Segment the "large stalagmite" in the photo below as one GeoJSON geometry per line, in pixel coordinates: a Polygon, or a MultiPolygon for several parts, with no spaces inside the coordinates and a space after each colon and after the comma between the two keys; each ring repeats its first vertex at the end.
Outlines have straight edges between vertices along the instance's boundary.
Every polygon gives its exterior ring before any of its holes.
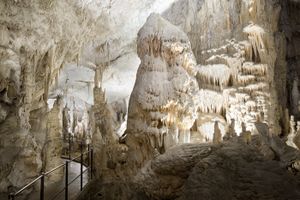
{"type": "Polygon", "coordinates": [[[137,79],[132,93],[130,99],[129,107],[126,143],[130,148],[129,157],[140,163],[150,158],[157,151],[162,153],[168,148],[176,144],[189,142],[190,138],[190,130],[196,118],[197,105],[195,98],[199,91],[195,76],[195,59],[187,35],[157,14],[151,14],[144,25],[139,32],[137,44],[138,48],[138,54],[141,60],[141,63],[137,73],[137,79]]]}
{"type": "MultiPolygon", "coordinates": [[[[62,139],[63,135],[63,125],[62,114],[63,102],[62,97],[58,96],[55,102],[53,107],[49,113],[48,116],[47,126],[46,143],[44,148],[45,168],[44,170],[47,172],[59,165],[62,164],[61,155],[62,155],[63,141],[62,139]]],[[[50,176],[48,177],[52,181],[57,181],[61,179],[62,179],[63,173],[63,169],[61,168],[57,172],[50,176]]]]}

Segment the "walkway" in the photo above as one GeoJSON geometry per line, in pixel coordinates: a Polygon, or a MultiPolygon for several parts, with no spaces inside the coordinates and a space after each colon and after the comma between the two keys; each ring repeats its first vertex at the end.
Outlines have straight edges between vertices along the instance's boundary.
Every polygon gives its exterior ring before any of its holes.
{"type": "MultiPolygon", "coordinates": [[[[70,162],[69,165],[69,183],[75,179],[77,177],[78,177],[72,184],[70,184],[68,189],[69,191],[69,200],[74,200],[79,195],[80,191],[80,176],[79,178],[80,172],[80,163],[74,162],[70,162]]],[[[45,181],[45,200],[65,200],[65,190],[62,189],[65,187],[65,173],[61,181],[54,183],[50,184],[45,181]],[[61,191],[61,192],[57,197],[56,195],[61,191]]],[[[36,189],[27,195],[21,195],[15,198],[17,200],[39,200],[40,198],[40,185],[39,187],[40,181],[38,181],[38,186],[37,184],[36,189]]],[[[88,182],[88,172],[83,173],[83,188],[88,182]]],[[[0,194],[0,200],[7,200],[8,198],[7,194],[0,194]]],[[[83,166],[83,171],[87,169],[83,166]]],[[[62,159],[64,163],[66,160],[62,159]]]]}
{"type": "MultiPolygon", "coordinates": [[[[45,185],[45,200],[53,200],[51,199],[60,200],[64,200],[65,196],[65,190],[62,189],[65,187],[65,179],[64,181],[65,174],[63,178],[60,182],[59,182],[49,185],[48,186],[46,182],[45,185]],[[55,197],[56,194],[61,191],[62,191],[59,195],[55,197]]],[[[80,177],[79,177],[70,185],[69,186],[69,200],[73,200],[79,195],[80,191],[80,177]]],[[[80,175],[80,163],[75,162],[71,162],[69,165],[69,183],[78,176],[80,175]]],[[[39,200],[39,191],[37,191],[28,197],[28,199],[36,200],[39,200]]],[[[83,186],[85,186],[88,182],[88,174],[86,171],[83,176],[83,186]]],[[[86,168],[87,167],[83,167],[83,172],[86,168]]]]}

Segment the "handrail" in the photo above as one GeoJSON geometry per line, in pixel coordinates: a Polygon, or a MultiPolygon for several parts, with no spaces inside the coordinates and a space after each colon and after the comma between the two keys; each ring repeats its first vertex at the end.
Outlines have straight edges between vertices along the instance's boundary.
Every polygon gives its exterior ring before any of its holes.
{"type": "Polygon", "coordinates": [[[60,168],[65,166],[65,162],[64,164],[62,164],[45,173],[43,174],[46,176],[56,170],[60,168]]]}
{"type": "MultiPolygon", "coordinates": [[[[62,190],[61,190],[56,194],[52,197],[51,196],[50,200],[53,200],[63,192],[66,188],[64,188],[66,187],[62,188],[62,190]]],[[[75,177],[72,181],[68,182],[68,187],[70,185],[82,175],[82,174],[79,174],[79,175],[75,177]]],[[[83,174],[89,170],[90,167],[86,168],[83,172],[83,174]]]]}
{"type": "Polygon", "coordinates": [[[40,179],[43,175],[41,175],[39,176],[28,184],[26,185],[14,194],[15,196],[19,194],[25,190],[33,184],[40,179]]]}
{"type": "Polygon", "coordinates": [[[74,182],[77,178],[81,177],[80,185],[81,191],[83,187],[82,182],[83,174],[90,169],[91,174],[90,178],[92,179],[93,165],[93,150],[94,149],[89,146],[88,147],[88,151],[83,152],[82,145],[81,148],[81,154],[78,156],[72,159],[66,161],[65,163],[58,166],[52,169],[47,172],[43,173],[36,178],[32,181],[16,192],[13,192],[8,195],[9,200],[14,200],[16,196],[23,192],[25,190],[30,187],[38,181],[41,180],[40,197],[41,200],[44,200],[44,183],[45,179],[44,177],[50,174],[60,168],[64,167],[66,168],[65,175],[66,180],[67,180],[68,180],[68,167],[70,162],[74,162],[76,159],[80,158],[80,164],[81,166],[80,175],[78,176],[73,180],[69,183],[66,181],[65,187],[56,195],[59,195],[62,191],[66,191],[65,199],[67,200],[68,198],[68,185],[69,185],[74,182]],[[83,164],[83,156],[86,155],[87,153],[88,162],[88,166],[84,171],[82,170],[83,164]]]}
{"type": "MultiPolygon", "coordinates": [[[[85,152],[76,157],[69,160],[69,162],[77,162],[75,161],[81,157],[81,155],[85,155],[91,152],[91,150],[89,150],[85,152]]],[[[64,163],[64,165],[65,165],[65,164],[64,163]]]]}

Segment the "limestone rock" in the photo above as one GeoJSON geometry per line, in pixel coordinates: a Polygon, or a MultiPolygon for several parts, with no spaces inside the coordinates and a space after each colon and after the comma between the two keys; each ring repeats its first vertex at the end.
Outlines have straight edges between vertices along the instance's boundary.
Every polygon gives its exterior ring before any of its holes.
{"type": "MultiPolygon", "coordinates": [[[[51,110],[48,115],[47,128],[46,145],[45,143],[44,152],[45,172],[50,170],[63,163],[61,158],[63,147],[63,117],[62,119],[63,102],[62,97],[57,97],[56,102],[55,100],[54,106],[51,110]]],[[[61,169],[47,177],[50,180],[56,182],[54,181],[59,181],[63,176],[63,168],[61,168],[61,169]]]]}
{"type": "Polygon", "coordinates": [[[187,35],[175,26],[171,24],[157,14],[151,14],[144,25],[139,32],[138,37],[138,52],[141,62],[137,75],[137,79],[132,93],[130,99],[128,113],[127,135],[126,142],[129,146],[130,156],[138,162],[142,162],[151,157],[155,148],[162,152],[174,145],[181,143],[185,143],[190,141],[190,130],[196,117],[197,105],[195,98],[198,92],[198,85],[194,77],[195,73],[195,61],[187,35]]]}
{"type": "Polygon", "coordinates": [[[87,35],[92,36],[86,28],[94,25],[87,23],[95,20],[82,9],[78,12],[79,7],[75,2],[67,1],[47,1],[31,0],[26,2],[22,1],[0,1],[0,122],[0,132],[1,138],[0,153],[7,156],[0,158],[1,171],[0,180],[0,192],[6,192],[8,186],[20,188],[29,182],[37,176],[46,165],[42,166],[42,148],[44,148],[46,134],[47,108],[47,102],[51,87],[55,86],[56,79],[64,63],[73,61],[78,55],[82,46],[82,42],[87,40],[87,35]]]}
{"type": "Polygon", "coordinates": [[[15,116],[10,114],[6,119],[0,126],[1,133],[0,148],[0,186],[0,191],[7,191],[7,187],[11,186],[19,188],[23,186],[32,180],[42,168],[41,150],[41,146],[36,142],[36,138],[25,130],[20,129],[16,120],[15,116]]]}
{"type": "Polygon", "coordinates": [[[208,199],[279,199],[288,199],[299,198],[300,192],[297,188],[298,183],[297,178],[292,175],[283,167],[275,161],[269,160],[265,160],[257,155],[253,150],[249,149],[243,145],[232,145],[214,152],[197,163],[186,182],[185,182],[183,194],[179,199],[197,199],[198,196],[208,199]],[[274,187],[278,189],[274,191],[274,187]],[[283,187],[284,184],[287,187],[283,187]]]}
{"type": "MultiPolygon", "coordinates": [[[[150,197],[157,199],[196,199],[200,196],[206,199],[252,199],[282,199],[297,198],[300,196],[300,192],[297,187],[298,183],[298,176],[293,174],[288,170],[285,160],[287,157],[278,154],[280,160],[274,160],[274,157],[270,157],[258,150],[263,144],[265,149],[273,149],[268,141],[265,144],[264,138],[256,135],[249,145],[245,145],[242,139],[228,142],[221,145],[216,146],[200,144],[187,144],[168,149],[166,153],[152,160],[139,172],[135,178],[135,183],[139,185],[139,189],[145,192],[150,197]],[[279,189],[274,191],[274,186],[279,189]]],[[[290,156],[290,161],[293,160],[290,156]]]]}
{"type": "MultiPolygon", "coordinates": [[[[278,125],[281,120],[285,121],[286,117],[284,112],[286,105],[286,100],[280,97],[285,96],[286,90],[285,80],[286,76],[285,50],[284,38],[281,33],[277,22],[280,16],[280,5],[279,0],[274,1],[264,0],[243,1],[243,0],[232,1],[220,0],[201,0],[203,1],[191,0],[187,1],[181,0],[174,3],[164,14],[169,21],[181,27],[187,34],[192,44],[193,51],[199,64],[197,67],[197,79],[202,95],[199,96],[199,110],[204,113],[216,113],[224,116],[229,125],[233,118],[236,126],[235,128],[238,135],[241,131],[241,126],[242,122],[246,123],[247,129],[252,130],[257,116],[263,112],[265,120],[267,120],[273,134],[281,134],[281,127],[278,125]]],[[[289,127],[283,127],[285,131],[289,127]]]]}

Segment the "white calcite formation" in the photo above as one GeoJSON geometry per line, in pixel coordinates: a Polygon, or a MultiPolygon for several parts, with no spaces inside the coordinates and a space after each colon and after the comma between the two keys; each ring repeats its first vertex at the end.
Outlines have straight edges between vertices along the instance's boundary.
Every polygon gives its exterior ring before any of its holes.
{"type": "MultiPolygon", "coordinates": [[[[242,123],[244,122],[247,130],[251,131],[254,127],[254,123],[258,117],[267,122],[271,130],[272,134],[281,134],[281,127],[287,133],[288,128],[286,122],[288,117],[285,113],[286,101],[281,96],[285,95],[286,91],[285,78],[286,80],[286,71],[284,39],[279,31],[278,22],[280,14],[280,6],[279,1],[259,0],[246,1],[240,0],[235,1],[219,0],[207,0],[201,1],[191,0],[187,2],[182,0],[176,3],[168,10],[163,14],[169,21],[181,27],[188,35],[192,44],[192,47],[199,64],[197,67],[197,79],[199,84],[201,95],[198,96],[199,104],[199,111],[203,113],[218,114],[222,115],[229,125],[233,118],[235,121],[235,130],[239,135],[242,131],[242,123]],[[284,122],[282,127],[279,126],[280,120],[284,122]]],[[[293,102],[297,103],[296,86],[293,90],[294,95],[293,102]]]]}
{"type": "Polygon", "coordinates": [[[299,134],[300,122],[297,122],[297,126],[296,128],[296,124],[294,116],[292,115],[290,118],[289,134],[288,134],[286,143],[287,145],[296,149],[300,149],[299,148],[297,145],[299,144],[298,139],[299,141],[299,134]]]}
{"type": "Polygon", "coordinates": [[[162,153],[167,149],[176,144],[189,142],[190,138],[190,130],[196,118],[197,104],[195,98],[199,92],[197,83],[194,77],[195,73],[195,61],[187,35],[175,26],[171,24],[157,14],[151,14],[144,25],[138,33],[137,49],[141,62],[137,75],[136,83],[130,98],[129,106],[126,142],[129,147],[129,155],[140,164],[151,157],[156,149],[162,153]]]}

